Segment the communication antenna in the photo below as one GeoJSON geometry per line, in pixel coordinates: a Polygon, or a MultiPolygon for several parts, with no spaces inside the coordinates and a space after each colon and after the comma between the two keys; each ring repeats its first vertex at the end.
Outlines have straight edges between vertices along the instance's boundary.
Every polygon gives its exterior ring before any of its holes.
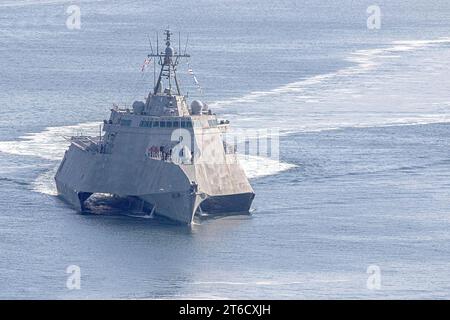
{"type": "MultiPolygon", "coordinates": [[[[156,81],[155,65],[155,61],[153,61],[154,66],[153,71],[153,86],[155,85],[156,81]]],[[[154,53],[152,45],[151,39],[147,33],[147,36],[149,43],[151,51],[152,56],[154,53]]],[[[150,57],[150,55],[147,56],[150,57]]]]}
{"type": "Polygon", "coordinates": [[[147,35],[147,36],[149,43],[152,55],[154,53],[153,50],[152,43],[150,38],[148,34],[147,35]]]}
{"type": "Polygon", "coordinates": [[[186,55],[187,49],[189,38],[189,32],[187,35],[185,46],[184,55],[186,55]]]}
{"type": "Polygon", "coordinates": [[[159,75],[157,78],[156,84],[154,86],[153,94],[155,95],[163,89],[162,84],[163,80],[167,81],[168,85],[168,94],[171,94],[172,86],[172,79],[176,87],[176,94],[181,95],[179,84],[176,72],[178,63],[181,58],[189,58],[190,54],[186,54],[186,48],[183,54],[180,52],[181,46],[181,33],[179,36],[178,43],[179,47],[179,51],[175,52],[174,48],[171,45],[171,36],[172,34],[169,29],[164,30],[165,40],[165,47],[164,51],[159,52],[159,36],[157,33],[157,52],[149,55],[149,56],[159,60],[158,63],[161,67],[160,68],[159,75]]]}
{"type": "Polygon", "coordinates": [[[157,32],[156,31],[157,45],[157,50],[156,54],[159,54],[159,37],[157,32]]]}

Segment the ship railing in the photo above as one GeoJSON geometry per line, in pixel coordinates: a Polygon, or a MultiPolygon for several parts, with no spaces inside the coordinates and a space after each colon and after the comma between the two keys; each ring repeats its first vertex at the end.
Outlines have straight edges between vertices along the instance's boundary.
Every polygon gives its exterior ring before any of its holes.
{"type": "Polygon", "coordinates": [[[80,149],[86,151],[92,151],[96,149],[99,143],[99,141],[94,139],[90,136],[79,135],[77,136],[73,136],[69,138],[65,137],[64,138],[68,141],[69,141],[74,145],[80,149]]]}
{"type": "Polygon", "coordinates": [[[161,160],[169,162],[172,162],[172,158],[170,153],[165,153],[167,152],[158,151],[160,152],[149,152],[147,153],[147,157],[155,160],[161,160]]]}
{"type": "Polygon", "coordinates": [[[223,142],[223,146],[225,154],[236,154],[237,152],[237,146],[235,145],[230,144],[224,141],[223,142]]]}
{"type": "Polygon", "coordinates": [[[193,164],[193,161],[188,159],[175,159],[169,151],[169,153],[165,152],[157,151],[159,152],[149,152],[146,154],[149,159],[162,161],[179,164],[193,164]]]}

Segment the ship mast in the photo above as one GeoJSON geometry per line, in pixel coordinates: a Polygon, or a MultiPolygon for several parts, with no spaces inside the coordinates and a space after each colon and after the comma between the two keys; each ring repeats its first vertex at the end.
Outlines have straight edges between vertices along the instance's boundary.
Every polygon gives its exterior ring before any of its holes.
{"type": "Polygon", "coordinates": [[[158,64],[161,66],[159,74],[158,79],[154,88],[153,93],[155,95],[161,91],[162,81],[163,79],[167,79],[169,94],[173,93],[172,92],[172,78],[175,84],[177,94],[181,95],[179,84],[177,77],[176,70],[177,65],[180,58],[187,58],[191,56],[185,53],[181,54],[181,48],[180,47],[177,53],[171,45],[171,36],[172,34],[169,29],[166,29],[164,33],[166,38],[165,37],[165,42],[166,46],[165,50],[160,52],[157,51],[156,54],[149,54],[148,57],[152,57],[158,60],[158,64]]]}

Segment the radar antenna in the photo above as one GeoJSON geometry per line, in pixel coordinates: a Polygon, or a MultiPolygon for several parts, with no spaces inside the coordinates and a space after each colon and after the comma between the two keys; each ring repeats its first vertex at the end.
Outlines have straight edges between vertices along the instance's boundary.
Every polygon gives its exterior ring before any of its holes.
{"type": "Polygon", "coordinates": [[[152,57],[158,60],[158,64],[161,66],[159,74],[158,79],[154,88],[153,93],[155,95],[161,91],[162,87],[162,80],[166,79],[168,83],[168,94],[172,94],[172,79],[174,80],[176,88],[176,94],[181,95],[179,84],[176,72],[178,63],[180,58],[188,58],[191,56],[189,54],[178,52],[171,46],[171,36],[172,34],[168,28],[164,32],[165,38],[165,42],[166,46],[164,51],[159,52],[159,45],[157,48],[157,52],[149,54],[148,57],[152,57]]]}

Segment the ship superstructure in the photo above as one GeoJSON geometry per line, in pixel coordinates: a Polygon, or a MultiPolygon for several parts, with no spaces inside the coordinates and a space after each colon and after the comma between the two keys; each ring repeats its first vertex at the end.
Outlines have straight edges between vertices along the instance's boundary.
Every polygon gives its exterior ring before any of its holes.
{"type": "Polygon", "coordinates": [[[182,223],[190,224],[196,212],[200,211],[221,214],[243,212],[248,212],[254,197],[254,193],[245,174],[238,161],[235,149],[223,140],[229,125],[228,121],[219,121],[204,102],[193,100],[189,107],[185,96],[180,92],[180,85],[177,75],[177,67],[180,59],[190,57],[185,53],[178,52],[171,46],[171,31],[165,30],[165,50],[148,55],[155,60],[160,68],[157,80],[146,101],[135,101],[131,108],[112,108],[109,120],[104,120],[102,137],[78,136],[72,137],[70,147],[66,152],[55,177],[58,194],[77,209],[82,211],[86,200],[94,193],[105,193],[120,197],[126,197],[142,203],[144,209],[182,223]]]}

